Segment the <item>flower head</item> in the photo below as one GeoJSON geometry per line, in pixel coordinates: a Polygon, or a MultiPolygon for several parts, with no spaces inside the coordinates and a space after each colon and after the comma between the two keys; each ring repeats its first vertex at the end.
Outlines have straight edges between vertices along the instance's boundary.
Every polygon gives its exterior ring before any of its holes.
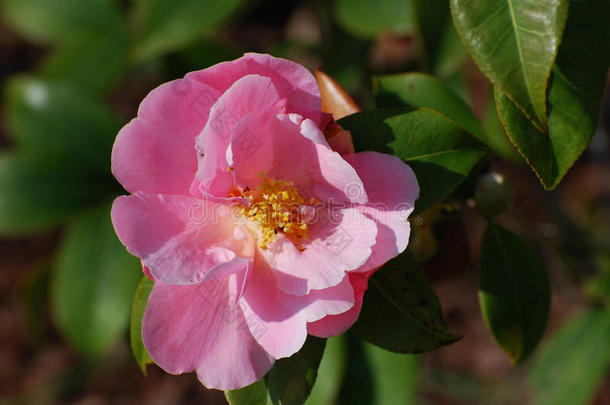
{"type": "Polygon", "coordinates": [[[419,192],[415,176],[408,166],[396,157],[372,152],[340,154],[330,147],[323,132],[331,118],[320,111],[320,95],[315,79],[305,68],[293,62],[259,54],[246,54],[242,58],[188,74],[184,78],[161,85],[144,99],[135,118],[119,132],[112,154],[112,172],[130,194],[116,199],[111,213],[118,237],[131,253],[139,257],[155,282],[143,320],[143,340],[154,362],[170,373],[196,371],[201,382],[210,388],[235,389],[249,384],[263,376],[277,359],[297,353],[309,334],[325,337],[341,334],[357,320],[368,279],[376,269],[407,247],[410,229],[407,219],[419,192]]]}

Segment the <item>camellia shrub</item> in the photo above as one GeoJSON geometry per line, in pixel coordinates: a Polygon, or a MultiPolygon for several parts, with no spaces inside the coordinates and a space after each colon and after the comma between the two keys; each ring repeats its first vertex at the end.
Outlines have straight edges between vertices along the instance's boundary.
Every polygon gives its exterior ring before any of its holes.
{"type": "MultiPolygon", "coordinates": [[[[380,356],[424,353],[466,339],[447,328],[440,301],[421,268],[433,258],[456,262],[450,252],[469,249],[461,233],[443,245],[424,224],[438,222],[443,215],[475,215],[485,226],[475,243],[478,254],[478,301],[488,332],[515,365],[531,358],[546,331],[552,293],[544,257],[532,240],[513,231],[505,219],[516,195],[512,183],[489,164],[496,159],[529,168],[546,193],[556,188],[590,143],[598,124],[610,59],[610,3],[606,0],[563,0],[337,1],[316,6],[343,41],[330,39],[313,48],[327,61],[328,70],[310,71],[278,48],[245,54],[226,44],[211,45],[210,35],[238,17],[248,7],[237,0],[224,2],[144,0],[132,3],[107,0],[1,0],[5,24],[28,41],[50,48],[33,71],[14,75],[4,85],[4,115],[12,146],[0,155],[0,232],[11,237],[64,227],[52,265],[50,304],[54,322],[67,341],[87,360],[98,361],[129,328],[132,354],[143,371],[152,363],[171,374],[194,372],[204,387],[223,390],[229,404],[302,404],[311,396],[328,338],[347,334],[349,345],[362,349],[362,340],[385,350],[380,356]],[[411,38],[415,56],[397,72],[391,69],[368,76],[359,47],[385,35],[411,38]],[[463,74],[470,60],[494,88],[484,114],[475,114],[468,96],[463,74]],[[141,87],[138,111],[118,112],[132,82],[141,87]]],[[[528,368],[532,404],[575,405],[589,403],[610,362],[609,268],[601,264],[583,286],[586,308],[547,340],[528,368]]],[[[309,399],[330,404],[340,394],[334,394],[309,399]]]]}

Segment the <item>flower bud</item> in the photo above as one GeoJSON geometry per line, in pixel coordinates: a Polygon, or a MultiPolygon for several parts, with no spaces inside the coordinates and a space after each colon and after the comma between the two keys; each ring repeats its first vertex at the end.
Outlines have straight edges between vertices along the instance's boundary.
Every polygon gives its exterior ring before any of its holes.
{"type": "Polygon", "coordinates": [[[513,197],[514,192],[513,185],[503,175],[491,172],[478,179],[477,186],[475,192],[475,205],[478,212],[487,217],[499,215],[507,210],[513,197]]]}

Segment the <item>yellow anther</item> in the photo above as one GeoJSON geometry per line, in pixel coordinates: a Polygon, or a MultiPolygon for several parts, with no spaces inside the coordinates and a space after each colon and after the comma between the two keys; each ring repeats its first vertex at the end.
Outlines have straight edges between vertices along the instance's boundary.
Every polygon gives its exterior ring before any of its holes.
{"type": "MultiPolygon", "coordinates": [[[[259,245],[264,250],[276,240],[278,231],[289,235],[290,239],[297,244],[296,240],[307,237],[308,227],[300,206],[306,203],[298,192],[292,181],[269,179],[262,174],[258,174],[262,179],[260,185],[254,190],[247,189],[243,191],[243,195],[252,201],[249,207],[241,207],[241,214],[258,225],[260,234],[259,245]]],[[[308,202],[312,204],[318,202],[312,198],[308,202]]]]}

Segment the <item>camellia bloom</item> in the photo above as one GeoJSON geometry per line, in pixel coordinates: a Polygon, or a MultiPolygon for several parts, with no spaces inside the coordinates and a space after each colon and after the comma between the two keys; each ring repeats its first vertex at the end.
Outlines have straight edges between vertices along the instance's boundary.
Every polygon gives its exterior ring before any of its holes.
{"type": "Polygon", "coordinates": [[[247,54],[238,60],[218,64],[157,87],[143,100],[136,117],[119,132],[112,154],[112,172],[131,195],[117,198],[112,209],[112,219],[119,238],[131,253],[141,258],[145,271],[155,281],[143,319],[143,341],[153,360],[168,373],[195,372],[206,387],[229,390],[243,387],[261,378],[277,359],[290,356],[301,348],[308,334],[323,337],[337,335],[348,329],[358,317],[369,277],[377,268],[407,248],[410,229],[407,219],[420,190],[412,170],[397,157],[371,152],[339,154],[330,147],[323,133],[331,117],[321,112],[319,89],[313,76],[299,64],[265,55],[247,54]]]}

